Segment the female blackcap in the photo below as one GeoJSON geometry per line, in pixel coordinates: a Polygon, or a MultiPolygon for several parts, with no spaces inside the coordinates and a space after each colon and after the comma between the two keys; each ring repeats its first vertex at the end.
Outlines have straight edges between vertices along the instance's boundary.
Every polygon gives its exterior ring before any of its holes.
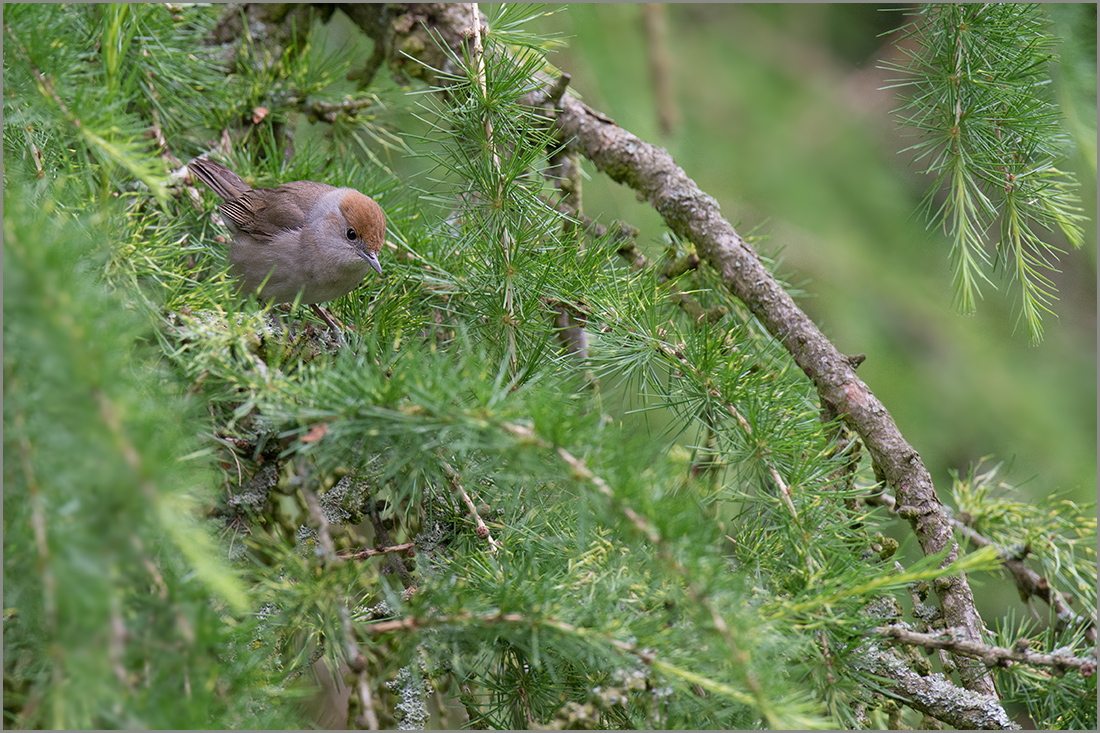
{"type": "Polygon", "coordinates": [[[261,300],[276,303],[293,301],[299,297],[302,304],[317,304],[351,293],[371,269],[382,274],[378,256],[384,243],[385,217],[377,203],[358,191],[311,181],[295,181],[272,188],[252,188],[230,169],[207,158],[198,158],[189,163],[188,170],[224,200],[219,206],[223,220],[233,234],[229,253],[230,271],[238,279],[242,294],[257,294],[261,300]]]}

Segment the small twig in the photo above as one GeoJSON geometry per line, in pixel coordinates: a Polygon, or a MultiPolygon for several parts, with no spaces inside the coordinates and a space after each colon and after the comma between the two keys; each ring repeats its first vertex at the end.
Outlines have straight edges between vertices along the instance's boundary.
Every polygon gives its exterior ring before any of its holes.
{"type": "Polygon", "coordinates": [[[363,718],[369,730],[378,730],[378,720],[374,710],[369,681],[366,671],[366,658],[359,647],[354,625],[349,612],[346,606],[340,605],[339,610],[341,625],[345,638],[345,644],[348,667],[355,676],[358,684],[352,685],[358,689],[363,707],[363,718]]]}
{"type": "Polygon", "coordinates": [[[337,556],[341,559],[346,560],[363,560],[372,557],[392,553],[406,553],[416,547],[415,542],[407,542],[397,545],[375,549],[366,549],[355,551],[350,554],[344,554],[337,556]]]}
{"type": "Polygon", "coordinates": [[[897,508],[897,503],[895,497],[883,491],[878,491],[879,486],[876,485],[876,493],[867,494],[863,499],[866,503],[873,506],[884,506],[891,512],[895,512],[897,508]]]}
{"type": "Polygon", "coordinates": [[[950,629],[937,633],[923,633],[892,625],[875,627],[873,633],[892,642],[930,649],[947,650],[959,655],[978,659],[988,666],[1008,667],[1010,662],[1020,662],[1035,666],[1052,667],[1056,676],[1062,676],[1067,669],[1076,669],[1084,676],[1093,676],[1096,671],[1096,661],[1092,659],[1059,654],[1039,654],[1027,651],[1028,640],[1021,640],[1014,649],[986,644],[955,636],[964,632],[950,629]]]}
{"type": "Polygon", "coordinates": [[[36,178],[42,179],[45,175],[42,164],[43,157],[41,152],[35,144],[33,140],[33,128],[25,123],[23,126],[24,135],[31,152],[31,156],[36,169],[36,178]]]}
{"type": "MultiPolygon", "coordinates": [[[[999,556],[1004,567],[1009,570],[1021,595],[1025,599],[1035,596],[1046,602],[1054,611],[1060,624],[1084,629],[1085,638],[1092,644],[1096,641],[1096,618],[1083,616],[1074,612],[1063,594],[1052,587],[1049,580],[1032,569],[1022,560],[1007,552],[1002,552],[999,556]]],[[[980,547],[993,545],[993,542],[957,518],[952,517],[950,521],[956,530],[974,544],[980,547]]],[[[863,498],[868,504],[885,506],[891,511],[897,511],[897,500],[887,492],[881,492],[863,498]]]]}
{"type": "MultiPolygon", "coordinates": [[[[560,197],[554,208],[567,215],[563,222],[563,228],[566,239],[572,239],[577,225],[576,216],[582,209],[583,179],[578,153],[567,144],[560,147],[552,142],[546,147],[549,155],[547,171],[543,175],[553,182],[559,193],[560,197]]],[[[576,237],[577,248],[582,251],[586,248],[583,238],[576,237]]]]}
{"type": "MultiPolygon", "coordinates": [[[[657,546],[663,542],[656,529],[643,517],[616,497],[606,481],[591,472],[580,459],[576,458],[563,447],[557,447],[556,452],[573,471],[575,479],[591,483],[601,495],[610,500],[646,539],[657,546]]],[[[504,422],[499,427],[521,441],[534,444],[541,448],[552,449],[551,445],[537,436],[531,429],[514,423],[504,422]]]]}
{"type": "Polygon", "coordinates": [[[446,461],[441,459],[441,463],[453,491],[458,494],[466,505],[471,517],[475,521],[477,535],[488,542],[490,553],[495,554],[504,545],[499,541],[494,539],[489,529],[480,516],[473,502],[461,483],[461,477],[446,461]]]}
{"type": "Polygon", "coordinates": [[[581,460],[575,457],[563,447],[559,447],[556,452],[562,459],[574,472],[576,478],[591,483],[597,490],[601,494],[618,506],[619,510],[649,542],[659,546],[662,542],[659,532],[648,520],[617,498],[604,479],[592,473],[581,460]]]}
{"type": "MultiPolygon", "coordinates": [[[[799,516],[793,501],[791,490],[771,461],[764,461],[769,473],[776,485],[777,491],[795,520],[799,521],[799,516]]],[[[677,361],[681,368],[694,374],[698,377],[702,377],[695,365],[684,354],[682,348],[677,348],[659,341],[658,348],[661,352],[677,361]]],[[[749,436],[753,435],[751,424],[741,415],[734,404],[726,403],[725,408],[736,420],[740,428],[749,436]]],[[[711,395],[719,399],[723,399],[722,393],[715,389],[710,391],[711,395]]]]}
{"type": "MultiPolygon", "coordinates": [[[[922,586],[920,580],[906,584],[912,603],[912,615],[916,623],[917,631],[924,632],[938,624],[942,625],[942,613],[939,608],[926,603],[929,586],[922,586]]],[[[955,669],[955,664],[945,649],[937,650],[942,669],[946,672],[955,669]]],[[[903,574],[906,568],[896,559],[893,564],[899,574],[903,574]]]]}
{"type": "MultiPolygon", "coordinates": [[[[476,615],[466,612],[462,612],[451,615],[435,617],[409,617],[368,624],[364,628],[371,633],[380,634],[395,631],[408,631],[451,624],[479,623],[488,625],[504,623],[519,624],[531,624],[533,620],[519,613],[504,613],[476,615]]],[[[640,649],[634,645],[614,638],[604,637],[613,647],[638,657],[645,664],[652,664],[655,657],[653,650],[647,649],[640,649]]],[[[538,622],[568,633],[581,635],[588,633],[587,629],[548,617],[537,620],[538,622]]]]}
{"type": "MultiPolygon", "coordinates": [[[[230,454],[233,458],[237,469],[238,477],[238,486],[243,482],[243,468],[239,459],[236,454],[236,451],[231,449],[230,454]]],[[[196,384],[204,380],[209,373],[209,370],[204,370],[196,382],[196,384]]],[[[222,439],[216,437],[217,441],[222,439]]],[[[230,492],[230,498],[232,498],[232,494],[230,492]]]]}
{"type": "MultiPolygon", "coordinates": [[[[1091,643],[1096,643],[1096,618],[1078,615],[1070,607],[1064,595],[1052,587],[1048,579],[1027,566],[1024,561],[1003,551],[1000,556],[1004,567],[1012,574],[1014,581],[1022,596],[1026,598],[1036,596],[1047,603],[1056,613],[1059,627],[1072,626],[1084,629],[1085,638],[1091,643]]],[[[986,546],[994,543],[956,519],[952,519],[958,530],[977,546],[986,546]]]]}
{"type": "Polygon", "coordinates": [[[767,468],[773,480],[776,483],[780,496],[796,521],[800,518],[793,503],[792,494],[790,488],[784,481],[778,472],[770,462],[767,463],[767,468]]]}
{"type": "MultiPolygon", "coordinates": [[[[369,514],[376,537],[382,547],[391,546],[389,535],[378,512],[377,505],[372,502],[370,507],[369,514]]],[[[409,571],[403,562],[400,554],[389,553],[389,566],[396,571],[407,589],[413,587],[415,583],[409,571]]]]}
{"type": "Polygon", "coordinates": [[[328,103],[315,100],[311,101],[305,98],[291,97],[287,99],[287,104],[300,110],[308,115],[312,121],[322,120],[330,124],[334,123],[339,115],[355,117],[359,111],[374,105],[376,100],[372,98],[356,99],[346,99],[338,103],[328,103]]]}
{"type": "MultiPolygon", "coordinates": [[[[168,144],[163,132],[161,117],[158,111],[155,107],[151,109],[152,125],[145,135],[152,138],[157,148],[158,154],[172,165],[179,165],[180,161],[169,150],[168,144]]],[[[150,93],[154,99],[160,100],[160,96],[157,91],[156,84],[151,70],[146,70],[145,75],[147,85],[150,93]]]]}
{"type": "Polygon", "coordinates": [[[750,424],[740,413],[732,403],[726,405],[726,409],[737,421],[739,425],[747,434],[751,436],[753,432],[750,424]]]}
{"type": "MultiPolygon", "coordinates": [[[[562,222],[563,241],[574,243],[578,251],[584,251],[586,246],[584,237],[580,236],[580,225],[577,218],[582,206],[582,175],[578,152],[568,144],[560,146],[551,142],[547,147],[549,165],[544,175],[554,182],[561,196],[555,205],[558,211],[566,214],[562,222]]],[[[586,330],[587,320],[583,312],[568,302],[554,299],[549,304],[554,316],[555,332],[567,353],[583,364],[588,358],[588,338],[586,330]]],[[[559,78],[557,87],[551,91],[551,99],[559,86],[561,91],[556,98],[560,100],[569,79],[567,74],[559,78]]]]}
{"type": "Polygon", "coordinates": [[[586,330],[587,320],[586,316],[581,309],[563,301],[555,299],[550,301],[549,305],[554,315],[553,324],[556,333],[566,353],[576,358],[579,362],[584,363],[588,358],[588,339],[586,330]]]}
{"type": "Polygon", "coordinates": [[[468,612],[461,612],[450,615],[430,618],[408,617],[377,622],[364,625],[364,630],[373,634],[379,634],[403,630],[407,631],[454,623],[464,623],[470,621],[489,624],[498,623],[519,623],[524,621],[525,617],[519,613],[496,614],[476,616],[468,612]]]}
{"type": "Polygon", "coordinates": [[[334,315],[318,304],[310,304],[311,310],[326,323],[336,337],[337,341],[343,343],[342,330],[348,330],[346,326],[334,315]]]}
{"type": "Polygon", "coordinates": [[[156,590],[157,596],[162,600],[168,601],[169,597],[169,590],[163,576],[152,559],[147,552],[139,536],[135,534],[131,538],[131,542],[141,559],[142,564],[151,577],[156,590]]]}
{"type": "Polygon", "coordinates": [[[556,106],[559,104],[571,80],[571,76],[567,73],[562,73],[548,90],[547,95],[548,100],[556,106]]]}
{"type": "Polygon", "coordinates": [[[393,29],[390,17],[396,6],[385,3],[372,6],[344,6],[344,12],[374,40],[374,47],[371,55],[361,68],[349,71],[346,75],[347,80],[357,82],[357,89],[362,90],[368,87],[379,70],[386,61],[393,46],[393,29]]]}

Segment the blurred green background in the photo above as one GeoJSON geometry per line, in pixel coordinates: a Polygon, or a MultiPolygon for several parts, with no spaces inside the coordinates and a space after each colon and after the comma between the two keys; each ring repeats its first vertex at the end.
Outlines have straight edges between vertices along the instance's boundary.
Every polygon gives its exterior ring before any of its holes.
{"type": "MultiPolygon", "coordinates": [[[[928,225],[918,205],[931,182],[900,151],[916,141],[890,115],[897,104],[894,90],[882,90],[891,76],[876,65],[899,56],[893,31],[908,20],[880,5],[669,4],[656,9],[665,26],[663,41],[649,42],[642,4],[575,4],[541,19],[539,31],[559,33],[568,44],[549,59],[572,76],[572,87],[588,103],[643,139],[664,146],[742,232],[765,237],[759,248],[783,259],[779,273],[806,292],[800,304],[844,353],[868,355],[858,372],[894,415],[902,432],[923,456],[945,501],[953,468],[961,473],[987,455],[1008,464],[1007,480],[1035,498],[1057,492],[1084,503],[1096,500],[1096,5],[1045,5],[1053,33],[1065,39],[1054,69],[1055,92],[1077,146],[1065,166],[1078,176],[1087,217],[1084,248],[1061,256],[1056,317],[1047,317],[1045,342],[1029,347],[1025,330],[1018,329],[1015,297],[997,272],[975,316],[961,316],[953,309],[948,237],[928,225]],[[674,126],[662,135],[650,61],[652,48],[665,53],[674,126]]],[[[642,228],[642,242],[653,252],[663,251],[663,226],[657,214],[625,187],[612,183],[586,164],[584,210],[606,222],[618,217],[642,228]]]]}

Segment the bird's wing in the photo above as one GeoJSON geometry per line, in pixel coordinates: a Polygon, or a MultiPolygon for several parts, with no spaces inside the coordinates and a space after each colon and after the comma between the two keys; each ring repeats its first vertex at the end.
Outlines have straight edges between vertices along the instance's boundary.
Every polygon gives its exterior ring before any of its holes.
{"type": "Polygon", "coordinates": [[[224,202],[220,207],[222,215],[230,220],[240,229],[257,239],[269,240],[281,231],[301,229],[305,225],[307,214],[317,199],[334,187],[305,181],[297,181],[284,184],[274,189],[253,189],[236,200],[224,202]],[[271,202],[277,199],[281,203],[274,207],[271,202]]]}

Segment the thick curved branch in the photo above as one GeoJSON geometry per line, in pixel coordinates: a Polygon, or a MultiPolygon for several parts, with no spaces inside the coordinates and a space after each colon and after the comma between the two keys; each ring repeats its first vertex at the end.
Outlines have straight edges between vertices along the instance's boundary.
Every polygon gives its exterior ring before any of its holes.
{"type": "Polygon", "coordinates": [[[1020,728],[1009,719],[996,696],[959,689],[939,673],[924,676],[912,670],[894,654],[874,644],[868,644],[853,656],[855,666],[874,677],[876,683],[890,695],[912,708],[959,729],[1017,729],[1020,728]]]}
{"type": "MultiPolygon", "coordinates": [[[[936,494],[931,477],[915,449],[904,438],[888,411],[856,374],[848,358],[827,339],[764,266],[759,257],[721,214],[716,200],[701,190],[664,149],[643,141],[567,94],[557,105],[556,114],[541,92],[525,100],[534,107],[548,107],[560,132],[606,175],[637,190],[659,212],[674,233],[693,242],[701,258],[715,268],[725,285],[785,347],[813,383],[825,408],[841,417],[861,438],[900,500],[899,514],[909,520],[926,555],[948,550],[944,563],[952,563],[959,555],[950,520],[936,494]]],[[[936,587],[948,625],[964,628],[973,640],[980,640],[982,625],[966,578],[941,578],[936,587]]],[[[967,688],[987,695],[994,692],[992,679],[984,667],[959,659],[959,669],[967,688]]]]}

